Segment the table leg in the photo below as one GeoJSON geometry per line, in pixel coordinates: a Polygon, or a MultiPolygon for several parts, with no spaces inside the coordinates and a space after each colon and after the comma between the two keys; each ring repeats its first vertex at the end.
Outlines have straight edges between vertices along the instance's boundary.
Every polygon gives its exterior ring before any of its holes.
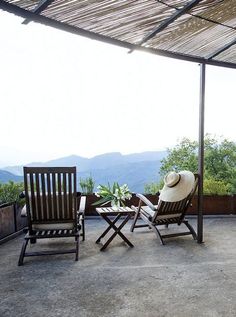
{"type": "Polygon", "coordinates": [[[122,214],[118,214],[112,223],[111,221],[107,216],[106,218],[103,214],[102,218],[105,219],[110,225],[99,237],[96,241],[96,243],[99,243],[102,238],[110,231],[112,227],[111,223],[114,224],[120,219],[121,215],[122,214]],[[107,220],[107,218],[110,222],[110,224],[107,220]]]}
{"type": "Polygon", "coordinates": [[[115,226],[114,220],[113,223],[107,216],[103,215],[103,218],[108,222],[110,226],[109,227],[109,231],[111,227],[112,228],[113,228],[115,232],[114,232],[111,236],[102,247],[100,250],[101,251],[105,250],[106,248],[115,237],[118,234],[130,247],[134,247],[132,243],[127,239],[121,231],[121,230],[131,217],[131,214],[128,214],[124,220],[120,225],[119,227],[115,226]]]}

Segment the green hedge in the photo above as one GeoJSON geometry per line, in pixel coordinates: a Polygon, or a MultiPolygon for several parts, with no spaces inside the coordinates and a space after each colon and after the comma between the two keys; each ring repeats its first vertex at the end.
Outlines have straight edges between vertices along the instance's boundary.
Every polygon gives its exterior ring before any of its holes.
{"type": "Polygon", "coordinates": [[[15,201],[18,205],[23,206],[25,202],[24,203],[24,199],[20,199],[19,197],[20,193],[24,191],[24,187],[23,183],[16,183],[12,181],[7,182],[9,183],[0,183],[0,205],[7,203],[15,203],[15,201]]]}

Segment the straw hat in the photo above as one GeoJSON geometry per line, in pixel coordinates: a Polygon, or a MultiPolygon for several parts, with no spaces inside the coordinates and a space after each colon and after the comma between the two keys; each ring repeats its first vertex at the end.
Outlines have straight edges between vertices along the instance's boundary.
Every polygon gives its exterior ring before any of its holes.
{"type": "Polygon", "coordinates": [[[167,174],[164,178],[164,186],[160,194],[159,199],[163,201],[173,202],[182,200],[188,196],[192,190],[194,186],[195,178],[193,173],[189,171],[182,171],[178,173],[176,172],[171,172],[167,174]]]}

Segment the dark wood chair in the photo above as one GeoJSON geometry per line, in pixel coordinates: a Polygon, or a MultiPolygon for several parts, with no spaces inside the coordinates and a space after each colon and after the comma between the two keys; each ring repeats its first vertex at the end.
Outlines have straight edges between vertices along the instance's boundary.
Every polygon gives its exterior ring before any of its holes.
{"type": "Polygon", "coordinates": [[[80,197],[80,202],[79,207],[77,202],[78,196],[76,188],[76,167],[24,167],[24,179],[26,206],[28,224],[28,228],[19,258],[18,265],[23,265],[24,257],[42,255],[49,255],[75,253],[75,260],[78,261],[79,253],[79,238],[81,235],[84,241],[85,237],[84,214],[85,204],[85,197],[80,197]],[[36,243],[37,239],[54,238],[65,238],[68,237],[75,237],[75,248],[68,250],[59,250],[34,252],[26,252],[28,242],[36,243]]]}
{"type": "Polygon", "coordinates": [[[138,207],[132,206],[132,207],[136,212],[133,222],[130,229],[132,233],[135,228],[146,227],[153,229],[157,236],[160,240],[163,245],[164,243],[164,238],[176,237],[177,236],[192,235],[194,239],[197,239],[197,235],[195,231],[185,218],[186,213],[188,209],[191,204],[192,199],[196,191],[198,186],[199,178],[198,174],[195,174],[195,181],[194,186],[190,194],[184,199],[180,201],[174,202],[167,202],[159,200],[158,205],[154,206],[145,196],[141,194],[137,194],[139,201],[138,207]],[[157,226],[164,225],[167,227],[172,224],[176,224],[179,225],[184,224],[188,229],[188,231],[175,233],[163,234],[158,230],[157,226]],[[144,224],[136,224],[139,217],[144,221],[144,224]]]}

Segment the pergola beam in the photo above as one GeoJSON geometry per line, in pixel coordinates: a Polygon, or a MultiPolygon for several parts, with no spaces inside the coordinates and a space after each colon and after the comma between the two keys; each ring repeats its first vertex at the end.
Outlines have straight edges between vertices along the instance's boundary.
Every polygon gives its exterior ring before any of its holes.
{"type": "Polygon", "coordinates": [[[174,14],[164,21],[157,27],[155,28],[148,34],[139,42],[139,45],[143,45],[146,42],[152,38],[158,33],[165,29],[167,26],[173,22],[182,15],[195,6],[202,0],[192,0],[181,9],[178,9],[174,14]]]}
{"type": "MultiPolygon", "coordinates": [[[[38,4],[32,11],[33,13],[38,14],[39,14],[49,6],[54,0],[40,0],[38,4]]],[[[27,24],[31,21],[30,19],[26,19],[21,23],[23,24],[27,24]]]]}

